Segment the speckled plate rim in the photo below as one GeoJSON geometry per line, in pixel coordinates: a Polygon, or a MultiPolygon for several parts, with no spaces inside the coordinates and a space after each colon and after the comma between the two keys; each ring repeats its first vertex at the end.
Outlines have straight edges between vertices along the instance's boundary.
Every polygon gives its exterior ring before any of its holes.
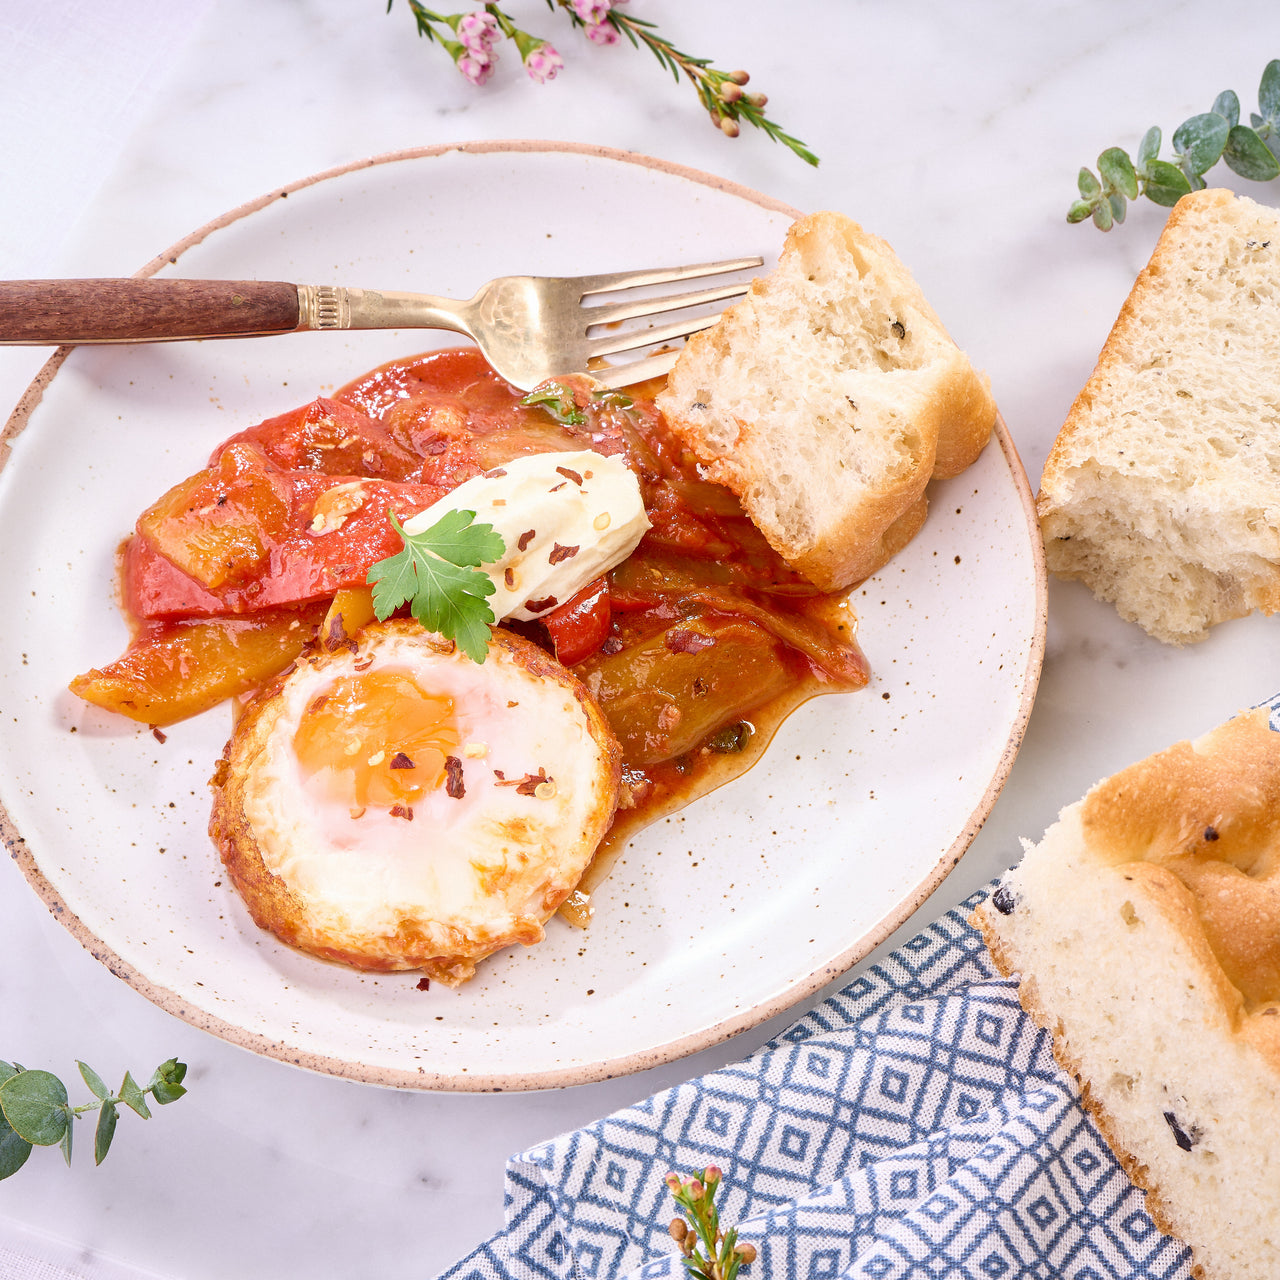
{"type": "MultiPolygon", "coordinates": [[[[994,436],[1014,484],[1026,522],[1034,567],[1035,619],[1018,707],[992,779],[958,835],[930,872],[879,921],[836,956],[771,999],[699,1031],[607,1061],[533,1073],[468,1073],[466,1077],[373,1067],[304,1050],[258,1034],[204,1011],[136,969],[84,924],[41,871],[37,858],[0,802],[0,841],[49,910],[98,961],[159,1008],[202,1030],[255,1053],[320,1073],[384,1086],[429,1091],[482,1092],[547,1089],[597,1082],[652,1068],[719,1044],[787,1010],[840,976],[892,934],[931,895],[964,854],[986,820],[1007,779],[1022,742],[1037,690],[1045,651],[1047,624],[1047,573],[1031,484],[1003,418],[997,415],[994,436]]],[[[528,140],[495,140],[406,149],[374,156],[318,172],[239,205],[170,246],[133,274],[140,279],[154,275],[212,234],[311,185],[379,166],[455,153],[567,153],[631,164],[669,174],[734,196],[794,219],[802,215],[794,207],[734,182],[688,167],[625,150],[564,142],[528,140]]],[[[12,453],[6,446],[21,433],[73,347],[61,347],[48,359],[19,400],[0,435],[0,472],[12,453]]]]}

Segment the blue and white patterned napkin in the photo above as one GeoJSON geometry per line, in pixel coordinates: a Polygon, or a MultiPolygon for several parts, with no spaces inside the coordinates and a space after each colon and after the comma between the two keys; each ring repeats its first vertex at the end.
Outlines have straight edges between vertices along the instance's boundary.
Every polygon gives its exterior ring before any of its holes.
{"type": "Polygon", "coordinates": [[[985,890],[952,910],[747,1059],[687,1083],[519,1155],[507,1162],[506,1229],[450,1270],[440,1280],[643,1280],[685,1274],[666,1228],[675,1211],[663,1177],[718,1165],[725,1177],[717,1199],[723,1222],[757,1247],[758,1259],[740,1273],[743,1280],[1172,1280],[1190,1277],[1190,1250],[1158,1232],[1132,1184],[1079,1102],[1078,1089],[1053,1060],[1050,1038],[1021,1011],[1014,982],[997,976],[979,935],[966,921],[985,890]]]}

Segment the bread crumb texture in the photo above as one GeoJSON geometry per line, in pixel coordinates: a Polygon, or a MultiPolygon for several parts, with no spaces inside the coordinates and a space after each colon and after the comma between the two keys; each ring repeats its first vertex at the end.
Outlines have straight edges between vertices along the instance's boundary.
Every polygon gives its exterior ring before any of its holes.
{"type": "Polygon", "coordinates": [[[996,413],[987,382],[974,371],[889,245],[843,215],[823,211],[800,220],[790,229],[776,270],[754,282],[750,293],[714,327],[689,340],[657,401],[668,422],[701,463],[707,477],[732,489],[775,550],[825,591],[843,588],[873,573],[915,535],[925,519],[927,481],[957,474],[974,461],[990,436],[996,413]]]}
{"type": "Polygon", "coordinates": [[[1175,206],[1148,265],[1142,270],[1104,346],[1094,372],[1074,403],[1045,464],[1038,505],[1049,570],[1061,577],[1080,580],[1159,640],[1176,645],[1203,639],[1211,625],[1258,610],[1270,614],[1280,605],[1280,212],[1224,190],[1209,189],[1183,197],[1175,206]]]}
{"type": "Polygon", "coordinates": [[[1274,1280],[1280,1243],[1280,1153],[1274,1137],[1280,1117],[1280,740],[1263,709],[1230,721],[1194,743],[1183,742],[1107,779],[1067,810],[975,915],[1001,972],[1020,974],[1020,999],[1030,1015],[1053,1034],[1058,1061],[1080,1081],[1083,1100],[1134,1181],[1148,1190],[1148,1207],[1160,1228],[1186,1241],[1207,1280],[1274,1280]]]}

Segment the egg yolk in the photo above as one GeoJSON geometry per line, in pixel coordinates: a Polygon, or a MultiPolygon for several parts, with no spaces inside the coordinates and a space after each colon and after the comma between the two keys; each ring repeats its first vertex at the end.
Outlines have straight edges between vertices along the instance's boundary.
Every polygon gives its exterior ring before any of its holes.
{"type": "Polygon", "coordinates": [[[332,796],[350,806],[354,815],[369,805],[388,807],[411,805],[447,780],[447,757],[458,757],[460,738],[451,697],[423,690],[408,672],[382,671],[337,678],[310,703],[294,736],[294,751],[306,779],[325,773],[324,783],[332,796]]]}

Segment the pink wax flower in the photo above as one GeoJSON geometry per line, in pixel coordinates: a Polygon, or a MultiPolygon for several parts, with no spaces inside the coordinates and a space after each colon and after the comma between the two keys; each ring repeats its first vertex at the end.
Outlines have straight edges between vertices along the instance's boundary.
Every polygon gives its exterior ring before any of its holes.
{"type": "Polygon", "coordinates": [[[456,67],[468,81],[477,86],[485,84],[492,74],[496,61],[496,56],[480,50],[469,50],[462,53],[456,60],[456,67]]]}
{"type": "Polygon", "coordinates": [[[573,7],[579,18],[589,27],[603,23],[612,6],[612,0],[572,0],[573,7]]]}
{"type": "Polygon", "coordinates": [[[584,27],[585,33],[592,42],[603,46],[612,45],[618,41],[618,33],[616,29],[611,23],[605,21],[597,24],[588,24],[584,27]]]}
{"type": "Polygon", "coordinates": [[[563,65],[563,59],[551,44],[545,41],[536,44],[524,58],[524,66],[530,77],[539,83],[545,83],[554,78],[563,65]]]}
{"type": "Polygon", "coordinates": [[[474,53],[489,53],[501,33],[496,20],[490,13],[472,12],[462,16],[458,22],[456,33],[465,47],[474,53]]]}

